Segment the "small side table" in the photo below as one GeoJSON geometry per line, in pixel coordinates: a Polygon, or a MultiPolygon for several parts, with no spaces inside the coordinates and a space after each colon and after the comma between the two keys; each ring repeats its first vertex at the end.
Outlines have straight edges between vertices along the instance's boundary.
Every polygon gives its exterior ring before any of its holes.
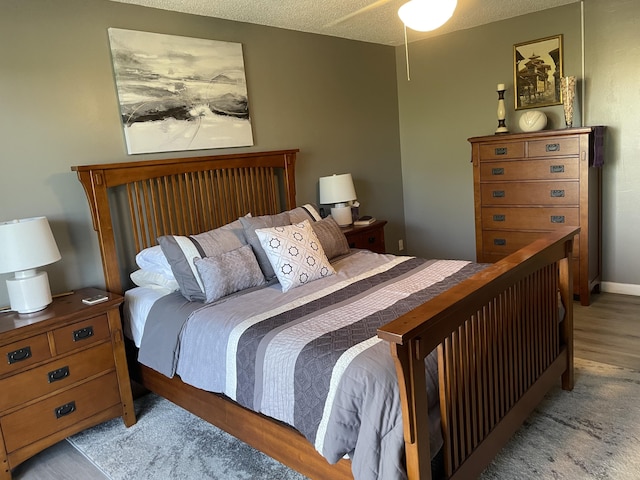
{"type": "Polygon", "coordinates": [[[39,312],[23,315],[14,312],[0,313],[0,480],[10,480],[12,469],[37,453],[71,435],[112,418],[122,417],[126,427],[136,423],[119,310],[124,297],[90,288],[86,288],[54,299],[51,305],[39,312]],[[98,294],[108,295],[108,300],[91,306],[84,304],[81,299],[98,294]]]}
{"type": "Polygon", "coordinates": [[[366,226],[353,226],[353,225],[341,228],[346,237],[349,244],[350,248],[367,249],[377,253],[385,253],[384,227],[388,221],[385,220],[378,220],[366,226]]]}

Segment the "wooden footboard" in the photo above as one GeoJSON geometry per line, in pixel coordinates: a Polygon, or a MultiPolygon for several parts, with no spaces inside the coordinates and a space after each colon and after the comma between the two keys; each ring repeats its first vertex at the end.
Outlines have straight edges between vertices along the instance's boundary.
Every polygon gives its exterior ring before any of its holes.
{"type": "Polygon", "coordinates": [[[424,359],[434,348],[438,348],[440,404],[444,442],[445,469],[448,477],[466,479],[479,475],[532,411],[552,385],[561,377],[563,389],[573,389],[573,327],[571,254],[573,238],[579,229],[567,227],[519,251],[416,309],[379,329],[379,337],[389,341],[396,364],[401,390],[408,475],[410,479],[427,479],[431,477],[424,359]]]}

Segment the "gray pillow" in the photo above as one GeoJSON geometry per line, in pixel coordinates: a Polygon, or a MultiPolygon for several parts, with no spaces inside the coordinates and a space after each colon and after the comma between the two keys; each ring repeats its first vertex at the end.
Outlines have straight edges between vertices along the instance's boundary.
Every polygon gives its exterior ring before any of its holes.
{"type": "Polygon", "coordinates": [[[344,255],[350,252],[349,244],[346,237],[337,223],[332,217],[326,217],[326,218],[316,222],[312,222],[311,226],[324,250],[326,256],[330,260],[339,256],[344,255]]]}
{"type": "Polygon", "coordinates": [[[183,295],[188,301],[205,301],[206,293],[193,259],[219,255],[247,245],[243,227],[238,219],[222,227],[203,233],[191,236],[166,235],[158,238],[159,243],[183,295]]]}
{"type": "Polygon", "coordinates": [[[275,274],[268,257],[262,247],[255,231],[256,229],[290,225],[291,223],[288,212],[284,212],[276,215],[268,215],[256,217],[242,217],[239,219],[244,229],[244,234],[247,241],[253,249],[256,258],[265,278],[269,280],[275,277],[275,274]]]}
{"type": "Polygon", "coordinates": [[[206,296],[205,303],[211,303],[233,293],[263,284],[265,279],[250,245],[246,245],[237,249],[220,255],[201,258],[196,258],[194,262],[204,286],[206,296]]]}
{"type": "Polygon", "coordinates": [[[305,220],[309,220],[309,222],[313,224],[315,222],[321,220],[321,217],[316,206],[313,204],[305,204],[305,205],[298,207],[288,211],[289,217],[291,224],[301,223],[305,220]]]}

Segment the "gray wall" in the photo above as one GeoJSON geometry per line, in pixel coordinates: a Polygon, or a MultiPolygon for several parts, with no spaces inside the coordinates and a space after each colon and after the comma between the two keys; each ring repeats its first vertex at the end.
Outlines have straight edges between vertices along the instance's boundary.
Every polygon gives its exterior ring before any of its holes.
{"type": "MultiPolygon", "coordinates": [[[[407,247],[409,253],[421,256],[475,259],[475,244],[471,150],[466,138],[493,134],[497,126],[497,83],[506,83],[507,125],[511,131],[519,131],[518,118],[525,110],[515,111],[513,95],[513,45],[519,43],[563,33],[564,74],[577,76],[585,85],[585,99],[578,98],[575,126],[579,126],[582,112],[585,116],[585,125],[608,125],[607,156],[603,176],[603,289],[640,295],[640,258],[637,245],[640,238],[640,174],[638,133],[640,120],[635,108],[640,104],[638,52],[640,48],[639,24],[640,2],[624,0],[589,0],[584,2],[585,36],[585,76],[582,75],[581,2],[416,42],[409,45],[411,80],[407,82],[404,47],[397,47],[396,54],[407,247]]],[[[562,106],[540,108],[549,116],[549,128],[565,128],[562,106]]]]}
{"type": "MultiPolygon", "coordinates": [[[[63,259],[47,268],[54,293],[89,285],[104,286],[99,252],[84,193],[70,167],[78,164],[118,162],[171,157],[177,154],[127,156],[121,127],[106,28],[112,27],[243,43],[255,146],[250,148],[179,153],[183,156],[293,148],[300,148],[297,175],[298,203],[317,202],[318,177],[335,173],[352,172],[362,211],[390,221],[386,232],[391,250],[404,232],[394,48],[390,47],[121,4],[104,0],[3,0],[0,21],[0,128],[3,149],[0,158],[0,221],[40,215],[48,216],[63,259]]],[[[0,275],[0,306],[8,304],[4,280],[9,275],[0,275]]]]}

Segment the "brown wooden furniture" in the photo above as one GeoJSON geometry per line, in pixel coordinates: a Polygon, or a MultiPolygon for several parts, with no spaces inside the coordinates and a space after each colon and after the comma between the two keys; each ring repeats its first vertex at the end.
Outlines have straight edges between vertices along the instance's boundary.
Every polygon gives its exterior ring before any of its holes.
{"type": "Polygon", "coordinates": [[[350,248],[367,249],[379,253],[385,253],[384,228],[387,222],[383,220],[377,220],[370,224],[365,226],[355,226],[353,225],[341,228],[346,237],[350,248]]]}
{"type": "Polygon", "coordinates": [[[589,305],[591,292],[599,287],[601,276],[601,168],[593,166],[597,157],[601,157],[604,127],[589,127],[520,134],[498,135],[471,138],[474,181],[477,261],[482,262],[494,262],[528,244],[545,233],[565,225],[581,227],[581,232],[576,238],[574,249],[575,292],[583,305],[589,305]]]}
{"type": "Polygon", "coordinates": [[[0,449],[0,480],[10,480],[13,468],[42,450],[79,431],[120,415],[128,427],[136,422],[124,346],[119,310],[123,297],[111,293],[107,301],[91,306],[82,303],[81,299],[104,292],[94,289],[82,289],[72,294],[58,297],[43,311],[25,315],[12,312],[0,314],[0,449]]]}
{"type": "MultiPolygon", "coordinates": [[[[561,378],[565,390],[573,387],[572,269],[569,261],[576,229],[565,228],[537,241],[380,329],[379,336],[388,341],[396,362],[402,408],[409,479],[431,478],[424,357],[438,347],[440,379],[439,388],[446,472],[450,477],[463,479],[477,477],[551,387],[561,378]],[[559,295],[564,305],[562,318],[558,303],[559,295]]],[[[255,215],[270,214],[295,207],[294,170],[297,150],[264,152],[73,167],[85,189],[101,249],[107,289],[121,293],[137,251],[156,243],[155,239],[162,234],[190,234],[214,228],[249,212],[255,215]]],[[[345,460],[330,466],[296,430],[238,405],[225,397],[186,385],[178,377],[168,378],[143,365],[132,364],[132,373],[143,385],[313,479],[351,478],[350,463],[345,460]]]]}

